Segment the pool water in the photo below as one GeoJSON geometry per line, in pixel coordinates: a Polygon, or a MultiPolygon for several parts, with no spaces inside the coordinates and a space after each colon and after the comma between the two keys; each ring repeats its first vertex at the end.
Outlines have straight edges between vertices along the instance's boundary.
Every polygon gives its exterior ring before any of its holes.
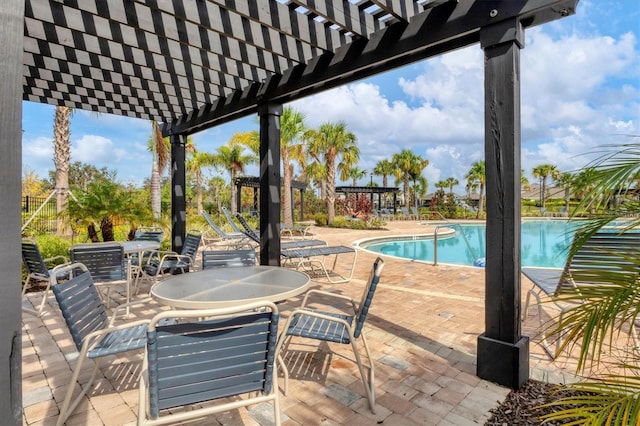
{"type": "MultiPolygon", "coordinates": [[[[563,268],[573,235],[579,225],[576,221],[552,220],[524,221],[521,228],[521,266],[554,267],[563,268]]],[[[485,257],[486,235],[484,224],[460,224],[454,226],[455,235],[438,237],[438,263],[442,263],[473,266],[476,261],[485,257]]],[[[433,238],[386,241],[360,244],[367,250],[386,255],[418,260],[433,262],[434,250],[433,238]]]]}

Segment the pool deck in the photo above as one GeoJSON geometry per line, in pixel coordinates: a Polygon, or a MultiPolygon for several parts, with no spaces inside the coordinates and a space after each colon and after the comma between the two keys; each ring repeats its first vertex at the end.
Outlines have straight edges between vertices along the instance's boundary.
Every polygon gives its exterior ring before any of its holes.
{"type": "MultiPolygon", "coordinates": [[[[373,415],[368,409],[355,364],[349,360],[349,348],[332,345],[336,353],[322,352],[323,346],[293,345],[285,359],[297,358],[294,366],[290,364],[291,376],[288,395],[280,397],[284,425],[376,425],[464,425],[483,424],[489,416],[489,411],[503,401],[510,389],[481,380],[475,376],[476,339],[484,330],[484,269],[432,264],[386,257],[386,265],[365,327],[376,367],[377,414],[373,415]]],[[[50,425],[57,421],[58,407],[66,391],[73,364],[64,356],[74,352],[72,342],[55,302],[51,296],[43,318],[23,314],[23,424],[28,425],[50,425]]],[[[98,386],[78,407],[68,421],[70,425],[116,425],[135,424],[138,403],[137,378],[140,368],[141,353],[133,353],[104,368],[98,386]]],[[[557,383],[574,380],[575,358],[563,355],[552,363],[536,341],[537,309],[532,309],[523,324],[523,334],[531,336],[530,357],[531,378],[557,383]]],[[[385,230],[365,231],[323,228],[314,228],[315,236],[334,244],[351,245],[354,241],[367,237],[426,233],[430,226],[413,221],[393,221],[388,223],[385,230]]],[[[313,286],[352,296],[360,294],[376,255],[359,250],[354,278],[346,284],[330,284],[320,278],[313,286]]],[[[210,417],[194,424],[265,425],[271,424],[263,406],[254,406],[210,417]]],[[[132,318],[148,318],[162,307],[152,303],[132,311],[132,318]]],[[[279,305],[283,317],[301,302],[299,297],[279,305]]],[[[37,304],[43,294],[28,294],[28,303],[37,304]]],[[[523,276],[522,283],[523,301],[530,284],[523,276]]],[[[80,382],[87,381],[81,373],[80,382]]]]}

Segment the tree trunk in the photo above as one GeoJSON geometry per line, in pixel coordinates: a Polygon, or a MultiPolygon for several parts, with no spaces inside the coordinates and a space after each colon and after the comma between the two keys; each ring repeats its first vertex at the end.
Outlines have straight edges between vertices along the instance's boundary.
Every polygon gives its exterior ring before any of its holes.
{"type": "Polygon", "coordinates": [[[104,218],[101,220],[100,227],[103,239],[104,242],[113,241],[115,240],[114,234],[113,223],[111,219],[109,218],[104,218]]]}
{"type": "Polygon", "coordinates": [[[328,219],[328,224],[335,220],[335,168],[334,161],[329,160],[327,164],[327,192],[326,196],[328,219]]]}
{"type": "Polygon", "coordinates": [[[289,163],[289,154],[287,150],[282,150],[281,154],[282,158],[283,170],[283,210],[284,224],[289,226],[293,225],[292,208],[292,196],[291,192],[292,174],[293,173],[289,163]]]}
{"type": "Polygon", "coordinates": [[[57,235],[62,236],[72,236],[72,231],[71,227],[65,216],[68,202],[70,153],[70,117],[72,112],[72,108],[59,106],[55,109],[54,130],[54,156],[53,160],[56,168],[55,181],[57,218],[57,235]]]}
{"type": "Polygon", "coordinates": [[[199,214],[203,209],[203,198],[202,179],[202,175],[201,173],[198,169],[195,174],[195,179],[197,198],[197,210],[199,214]]]}
{"type": "Polygon", "coordinates": [[[484,207],[484,184],[480,183],[480,190],[478,206],[478,210],[476,216],[476,218],[480,218],[481,215],[484,207]]]}
{"type": "Polygon", "coordinates": [[[407,209],[410,205],[410,190],[409,179],[405,178],[403,181],[404,201],[405,206],[407,209]]]}
{"type": "Polygon", "coordinates": [[[150,192],[152,213],[155,220],[159,222],[161,218],[161,197],[160,180],[160,176],[156,150],[154,144],[153,153],[153,160],[151,176],[150,183],[150,192]]]}
{"type": "Polygon", "coordinates": [[[231,182],[230,186],[231,190],[230,199],[231,204],[230,209],[231,212],[234,217],[237,212],[237,197],[240,196],[237,192],[236,190],[235,183],[235,176],[236,178],[235,172],[232,171],[230,174],[231,176],[231,182]]]}
{"type": "Polygon", "coordinates": [[[89,239],[94,243],[99,242],[99,239],[97,231],[94,223],[92,223],[87,226],[87,231],[89,239]]]}

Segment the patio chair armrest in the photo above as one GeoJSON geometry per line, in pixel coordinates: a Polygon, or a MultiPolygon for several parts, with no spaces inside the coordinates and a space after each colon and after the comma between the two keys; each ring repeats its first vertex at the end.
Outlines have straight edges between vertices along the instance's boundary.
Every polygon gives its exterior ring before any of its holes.
{"type": "Polygon", "coordinates": [[[284,334],[288,329],[290,324],[297,315],[302,315],[309,316],[320,319],[344,325],[347,330],[351,329],[351,324],[343,319],[337,317],[313,310],[305,309],[297,309],[292,312],[287,321],[284,328],[284,334]]]}
{"type": "Polygon", "coordinates": [[[107,328],[96,330],[90,333],[85,337],[81,351],[81,356],[85,357],[84,356],[96,341],[102,336],[116,331],[133,327],[144,324],[149,324],[151,319],[146,319],[125,323],[120,325],[107,327],[107,328]]]}
{"type": "Polygon", "coordinates": [[[149,303],[150,302],[154,300],[150,297],[145,298],[137,300],[126,303],[121,304],[117,306],[113,309],[109,324],[110,328],[112,326],[118,314],[121,309],[125,309],[128,307],[136,306],[137,305],[149,303]]]}
{"type": "Polygon", "coordinates": [[[329,298],[337,299],[342,300],[349,302],[354,303],[354,301],[351,297],[347,296],[326,291],[316,289],[312,289],[307,291],[301,305],[301,309],[302,308],[306,307],[307,303],[309,300],[310,296],[314,295],[318,295],[325,296],[329,298]]]}

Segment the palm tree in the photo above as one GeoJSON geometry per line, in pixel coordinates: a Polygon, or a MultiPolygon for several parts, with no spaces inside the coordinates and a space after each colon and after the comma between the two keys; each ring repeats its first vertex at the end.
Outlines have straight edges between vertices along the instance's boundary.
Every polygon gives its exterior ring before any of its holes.
{"type": "Polygon", "coordinates": [[[537,166],[533,168],[533,174],[534,178],[541,178],[541,207],[544,208],[546,207],[546,188],[547,180],[549,177],[553,180],[559,179],[560,173],[556,166],[549,164],[543,164],[537,166]]]}
{"type": "Polygon", "coordinates": [[[446,181],[442,180],[439,180],[441,181],[436,182],[434,186],[439,189],[449,188],[448,187],[448,185],[446,181]]]}
{"type": "Polygon", "coordinates": [[[453,193],[453,187],[459,184],[459,181],[454,177],[448,177],[445,181],[446,183],[450,193],[453,193]]]}
{"type": "Polygon", "coordinates": [[[566,212],[569,212],[570,206],[570,201],[571,191],[573,187],[574,183],[574,175],[569,172],[564,172],[566,173],[561,173],[557,180],[558,182],[564,189],[565,208],[566,212]]]}
{"type": "Polygon", "coordinates": [[[230,176],[231,196],[231,211],[234,215],[237,211],[237,194],[233,187],[235,179],[240,173],[244,173],[246,165],[257,161],[256,155],[250,154],[244,154],[241,146],[237,144],[222,145],[218,148],[212,158],[214,166],[228,172],[230,176]]]}
{"type": "Polygon", "coordinates": [[[156,222],[160,221],[161,215],[161,178],[164,171],[168,165],[170,156],[169,147],[169,139],[163,137],[159,126],[156,121],[151,121],[152,131],[148,141],[148,149],[152,154],[153,158],[150,185],[151,207],[154,219],[156,222]]]}
{"type": "Polygon", "coordinates": [[[195,182],[197,211],[199,212],[203,211],[203,191],[202,170],[204,167],[213,166],[216,161],[212,154],[205,152],[198,152],[194,149],[187,161],[187,169],[193,174],[195,182]]]}
{"type": "Polygon", "coordinates": [[[406,149],[397,154],[394,154],[391,161],[395,168],[394,174],[395,174],[397,180],[401,180],[403,182],[403,186],[405,205],[408,209],[410,205],[410,180],[412,180],[412,176],[419,176],[424,168],[429,164],[428,160],[424,159],[420,156],[415,154],[410,150],[406,150],[406,149]]]}
{"type": "MultiPolygon", "coordinates": [[[[612,273],[606,264],[600,269],[594,267],[589,279],[596,282],[611,283],[603,286],[581,286],[579,292],[573,292],[565,297],[576,303],[566,312],[553,331],[561,330],[565,338],[559,350],[579,344],[578,371],[611,371],[609,366],[602,368],[592,368],[602,362],[600,354],[607,350],[619,354],[626,352],[616,347],[611,336],[615,336],[631,324],[636,324],[640,313],[640,282],[637,277],[629,279],[626,272],[619,274],[612,273]]],[[[619,232],[626,232],[640,225],[640,202],[636,193],[637,180],[640,175],[640,144],[635,144],[617,145],[615,154],[607,153],[588,166],[581,175],[581,187],[590,189],[572,214],[587,206],[604,212],[589,221],[580,231],[569,253],[570,257],[595,233],[603,227],[623,218],[627,219],[619,232]],[[615,197],[620,198],[618,203],[612,202],[615,197]]],[[[574,418],[585,424],[628,424],[640,424],[640,387],[638,358],[632,350],[627,357],[620,360],[616,368],[625,371],[629,374],[605,374],[588,381],[567,386],[576,390],[591,392],[593,396],[560,398],[556,404],[572,407],[559,410],[547,416],[550,421],[574,418]]],[[[631,263],[630,271],[637,272],[640,268],[640,256],[626,256],[621,262],[626,264],[631,263]]]]}
{"type": "Polygon", "coordinates": [[[70,118],[73,112],[73,108],[62,106],[57,106],[55,110],[54,125],[54,154],[53,159],[56,171],[55,175],[56,207],[58,215],[57,226],[57,234],[63,236],[70,236],[72,232],[70,225],[64,218],[68,203],[69,185],[69,169],[71,153],[70,134],[70,118]]]}
{"type": "MultiPolygon", "coordinates": [[[[288,225],[293,225],[292,207],[293,205],[293,197],[291,189],[293,178],[293,166],[292,161],[296,161],[304,166],[304,145],[302,141],[306,129],[304,123],[305,115],[289,107],[284,107],[280,122],[280,152],[282,164],[283,188],[283,222],[288,225]]],[[[237,143],[246,146],[259,158],[260,152],[259,131],[251,131],[233,134],[230,144],[237,143]]]]}
{"type": "Polygon", "coordinates": [[[388,183],[387,176],[393,175],[395,168],[392,162],[388,160],[380,160],[376,165],[373,171],[374,174],[383,177],[383,181],[382,186],[384,187],[388,187],[388,183]]]}
{"type": "Polygon", "coordinates": [[[357,140],[355,135],[348,131],[344,122],[332,123],[323,123],[317,130],[311,130],[305,133],[304,137],[307,143],[307,154],[317,162],[325,165],[327,184],[327,192],[326,197],[328,220],[330,224],[335,218],[335,196],[336,166],[342,175],[358,161],[360,153],[356,143],[357,140]]]}
{"type": "Polygon", "coordinates": [[[293,179],[293,167],[292,160],[297,160],[299,163],[304,162],[304,144],[302,140],[306,130],[304,123],[304,115],[290,107],[284,107],[280,122],[281,126],[280,133],[280,147],[282,163],[283,177],[283,199],[284,207],[283,216],[285,225],[293,226],[292,208],[293,204],[293,200],[291,188],[293,179]]]}
{"type": "Polygon", "coordinates": [[[486,180],[486,171],[485,160],[479,161],[473,163],[469,171],[465,177],[467,180],[467,187],[472,188],[476,186],[479,188],[479,198],[478,209],[476,214],[476,218],[479,218],[484,207],[484,191],[486,180]]]}
{"type": "Polygon", "coordinates": [[[347,174],[348,178],[352,179],[352,186],[358,186],[357,181],[367,176],[367,171],[363,169],[361,169],[356,166],[351,168],[347,171],[347,174]]]}

